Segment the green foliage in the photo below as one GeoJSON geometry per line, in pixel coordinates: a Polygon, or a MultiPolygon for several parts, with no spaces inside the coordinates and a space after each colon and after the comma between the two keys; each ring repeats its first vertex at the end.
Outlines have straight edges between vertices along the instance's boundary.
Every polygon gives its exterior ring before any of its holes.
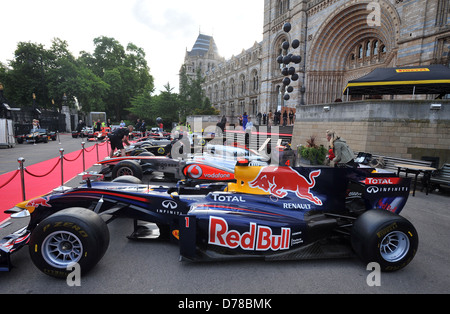
{"type": "Polygon", "coordinates": [[[188,115],[217,115],[218,111],[214,109],[211,105],[210,100],[206,96],[204,91],[202,85],[206,79],[202,78],[200,70],[197,70],[196,74],[194,78],[188,75],[187,74],[185,65],[183,66],[180,75],[180,106],[180,114],[181,115],[183,122],[188,115]]]}
{"type": "Polygon", "coordinates": [[[301,157],[311,162],[311,164],[317,164],[321,165],[324,164],[327,153],[327,149],[322,145],[318,146],[315,142],[315,138],[316,137],[312,136],[307,141],[307,145],[305,146],[301,146],[299,149],[299,153],[301,157]]]}
{"type": "Polygon", "coordinates": [[[83,112],[96,111],[106,111],[109,117],[114,120],[119,121],[126,118],[132,99],[141,94],[154,91],[154,83],[142,49],[130,43],[126,49],[115,39],[102,36],[94,39],[95,50],[93,54],[82,52],[77,60],[69,51],[67,42],[57,38],[53,40],[51,48],[47,50],[40,44],[20,42],[15,52],[15,59],[10,62],[10,70],[2,69],[0,75],[5,87],[5,95],[10,102],[18,106],[30,106],[32,102],[32,94],[36,94],[36,101],[39,108],[53,108],[52,101],[60,108],[63,103],[63,96],[67,95],[67,105],[72,106],[77,98],[83,112]]]}

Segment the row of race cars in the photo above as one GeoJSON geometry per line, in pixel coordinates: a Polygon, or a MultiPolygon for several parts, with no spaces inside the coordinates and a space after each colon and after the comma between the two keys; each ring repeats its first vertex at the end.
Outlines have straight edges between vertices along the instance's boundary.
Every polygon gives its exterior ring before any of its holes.
{"type": "Polygon", "coordinates": [[[11,268],[11,254],[28,245],[30,257],[38,269],[53,277],[66,278],[74,263],[78,263],[84,275],[99,262],[110,244],[108,225],[118,218],[127,218],[133,221],[134,230],[128,239],[165,239],[178,245],[182,261],[197,261],[243,259],[288,260],[358,256],[364,263],[377,262],[383,271],[397,271],[411,262],[418,248],[418,234],[412,223],[399,215],[406,203],[409,195],[411,179],[402,177],[363,165],[353,168],[338,168],[323,166],[294,166],[295,156],[288,146],[265,145],[258,151],[211,142],[204,145],[200,154],[192,154],[192,141],[185,137],[172,142],[163,138],[139,141],[127,150],[127,157],[108,158],[100,162],[102,166],[100,173],[87,173],[81,186],[64,190],[58,189],[46,195],[26,201],[7,211],[13,217],[30,216],[28,225],[0,241],[0,268],[8,272],[11,268]],[[160,173],[173,184],[153,185],[143,183],[144,174],[160,173]],[[269,155],[264,147],[273,147],[269,155]]]}
{"type": "Polygon", "coordinates": [[[31,129],[30,132],[26,134],[21,134],[16,136],[16,140],[18,144],[29,143],[46,143],[50,140],[55,141],[57,140],[57,133],[46,129],[37,128],[31,129]]]}

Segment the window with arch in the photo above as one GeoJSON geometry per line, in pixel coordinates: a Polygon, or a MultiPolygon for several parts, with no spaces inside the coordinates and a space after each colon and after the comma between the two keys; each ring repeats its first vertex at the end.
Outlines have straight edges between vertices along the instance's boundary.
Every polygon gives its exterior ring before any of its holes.
{"type": "Polygon", "coordinates": [[[242,75],[241,74],[239,83],[240,85],[240,91],[241,95],[244,95],[246,92],[246,80],[244,75],[242,75]]]}
{"type": "Polygon", "coordinates": [[[259,79],[257,71],[255,71],[253,72],[252,83],[252,88],[253,92],[257,92],[259,89],[259,79]]]}
{"type": "Polygon", "coordinates": [[[290,0],[278,0],[277,4],[276,5],[276,9],[277,17],[282,15],[288,11],[290,6],[290,0]]]}
{"type": "Polygon", "coordinates": [[[234,97],[235,95],[235,83],[234,79],[231,79],[230,81],[230,85],[231,95],[229,96],[234,97]]]}
{"type": "Polygon", "coordinates": [[[355,44],[353,49],[349,53],[347,59],[347,68],[355,68],[371,64],[380,63],[384,62],[386,54],[386,47],[380,39],[376,38],[366,38],[355,44]]]}

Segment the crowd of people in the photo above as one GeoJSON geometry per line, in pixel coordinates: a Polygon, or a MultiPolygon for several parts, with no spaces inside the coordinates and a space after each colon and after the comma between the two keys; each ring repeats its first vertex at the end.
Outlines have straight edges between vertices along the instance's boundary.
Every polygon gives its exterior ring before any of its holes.
{"type": "MultiPolygon", "coordinates": [[[[279,110],[274,113],[270,109],[269,113],[264,112],[264,113],[259,112],[256,116],[256,123],[259,125],[275,126],[279,125],[286,126],[290,126],[294,125],[295,119],[295,114],[293,110],[289,110],[285,109],[287,110],[283,110],[283,113],[279,110]]],[[[249,116],[245,111],[243,115],[239,115],[238,120],[239,120],[239,124],[245,130],[248,122],[249,116]]]]}

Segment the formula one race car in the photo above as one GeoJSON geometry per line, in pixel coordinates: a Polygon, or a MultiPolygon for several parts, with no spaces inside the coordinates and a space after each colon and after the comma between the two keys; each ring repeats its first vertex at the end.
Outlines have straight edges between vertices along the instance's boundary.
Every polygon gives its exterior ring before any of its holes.
{"type": "Polygon", "coordinates": [[[87,137],[88,137],[88,141],[101,141],[107,137],[110,132],[111,134],[111,128],[107,127],[104,127],[100,130],[102,131],[96,131],[92,133],[89,133],[87,137]]]}
{"type": "Polygon", "coordinates": [[[365,263],[376,262],[383,271],[395,271],[404,267],[413,259],[418,248],[418,235],[413,225],[399,214],[408,199],[411,179],[398,177],[394,174],[372,172],[373,168],[287,167],[274,166],[256,167],[248,166],[248,161],[240,159],[235,170],[236,182],[208,184],[195,187],[187,187],[180,183],[172,188],[120,182],[96,182],[64,192],[56,192],[21,203],[7,212],[20,214],[24,211],[31,214],[28,226],[3,239],[0,245],[0,265],[3,270],[10,270],[10,254],[27,245],[33,262],[44,273],[55,277],[66,278],[68,274],[67,267],[77,262],[84,274],[96,265],[109,246],[109,233],[107,225],[116,218],[128,218],[134,221],[134,231],[128,238],[133,239],[167,238],[179,245],[181,258],[185,261],[199,261],[256,258],[271,260],[333,258],[358,255],[365,263]]]}
{"type": "MultiPolygon", "coordinates": [[[[155,155],[148,150],[148,146],[137,143],[132,147],[126,150],[126,157],[107,158],[97,163],[102,166],[99,174],[90,173],[92,179],[95,175],[101,180],[105,178],[115,179],[121,176],[134,176],[140,179],[146,174],[151,174],[154,172],[162,172],[166,178],[174,180],[188,179],[192,181],[227,181],[234,180],[234,167],[238,158],[243,157],[247,158],[252,166],[261,166],[268,165],[270,161],[270,156],[260,154],[254,151],[236,147],[217,145],[208,145],[204,147],[201,154],[199,153],[193,155],[187,154],[178,159],[171,158],[164,155],[155,155]]],[[[172,147],[171,142],[168,145],[159,147],[162,151],[160,153],[171,151],[172,147]]],[[[287,151],[281,154],[281,156],[287,156],[289,151],[287,151]]],[[[279,151],[276,159],[280,158],[279,151]]],[[[291,159],[296,157],[292,154],[291,159]]]]}
{"type": "Polygon", "coordinates": [[[16,137],[19,144],[21,144],[25,142],[28,143],[37,143],[41,142],[46,143],[50,140],[56,141],[57,137],[56,132],[52,132],[45,129],[32,129],[29,134],[24,135],[20,135],[16,137]]]}

